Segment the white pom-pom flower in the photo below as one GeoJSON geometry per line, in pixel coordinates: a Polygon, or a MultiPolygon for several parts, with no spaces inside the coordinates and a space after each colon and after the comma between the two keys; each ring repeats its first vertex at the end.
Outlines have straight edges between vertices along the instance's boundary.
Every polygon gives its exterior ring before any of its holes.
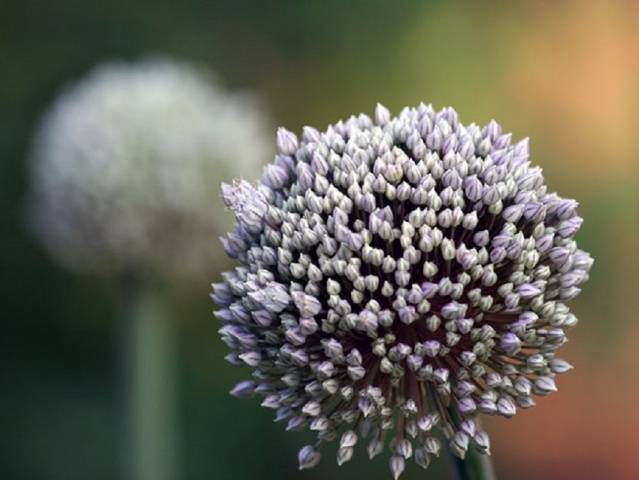
{"type": "Polygon", "coordinates": [[[271,154],[267,118],[251,95],[229,92],[221,87],[209,73],[194,66],[165,59],[148,59],[138,63],[110,62],[97,67],[82,80],[65,91],[45,115],[37,134],[32,157],[33,186],[30,198],[31,219],[37,233],[54,257],[73,270],[89,270],[101,272],[144,271],[169,275],[182,274],[191,276],[210,266],[215,249],[211,239],[225,231],[230,225],[217,189],[221,181],[232,177],[255,178],[261,170],[261,162],[271,154]]]}

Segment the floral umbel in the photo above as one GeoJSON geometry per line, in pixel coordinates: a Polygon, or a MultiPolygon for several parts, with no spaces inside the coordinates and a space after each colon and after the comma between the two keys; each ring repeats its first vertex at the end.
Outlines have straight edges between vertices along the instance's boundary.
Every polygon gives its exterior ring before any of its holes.
{"type": "Polygon", "coordinates": [[[262,405],[275,410],[277,420],[286,421],[287,430],[309,429],[317,433],[317,443],[303,447],[297,456],[301,470],[318,464],[323,443],[338,440],[337,464],[351,460],[356,444],[365,438],[371,459],[389,446],[391,475],[397,480],[411,457],[424,468],[441,450],[440,438],[445,438],[454,454],[463,458],[470,447],[489,454],[489,438],[475,420],[479,413],[512,417],[518,409],[534,406],[533,396],[556,392],[555,376],[572,368],[554,354],[566,341],[565,331],[578,321],[565,302],[577,296],[594,260],[573,239],[583,221],[576,213],[577,202],[547,191],[541,169],[530,164],[527,139],[514,144],[494,120],[484,127],[462,124],[452,107],[437,111],[423,104],[392,117],[386,108],[378,104],[373,120],[362,114],[328,127],[324,132],[305,126],[301,138],[282,128],[277,133],[278,153],[256,186],[243,181],[223,186],[224,201],[237,218],[234,229],[223,240],[224,250],[240,264],[213,287],[222,338],[231,350],[226,358],[231,364],[251,367],[253,379],[239,383],[231,392],[238,397],[263,396],[262,405]]]}

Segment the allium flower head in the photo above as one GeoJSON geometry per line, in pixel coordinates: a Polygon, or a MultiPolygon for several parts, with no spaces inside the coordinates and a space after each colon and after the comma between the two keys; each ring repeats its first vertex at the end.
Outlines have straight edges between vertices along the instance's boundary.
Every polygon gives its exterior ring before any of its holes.
{"type": "Polygon", "coordinates": [[[555,376],[572,368],[554,354],[566,340],[564,330],[578,323],[565,302],[578,294],[592,264],[591,256],[578,248],[573,238],[583,220],[575,214],[577,203],[548,192],[540,168],[530,165],[527,139],[515,144],[494,120],[484,127],[460,124],[452,107],[437,112],[422,104],[392,119],[387,109],[378,104],[373,121],[364,114],[336,123],[323,132],[305,126],[301,139],[281,128],[276,136],[279,153],[255,187],[245,182],[223,186],[224,201],[235,212],[236,226],[223,242],[226,253],[241,263],[213,288],[223,340],[232,349],[227,361],[253,368],[253,379],[239,383],[231,392],[239,397],[264,396],[263,406],[276,410],[277,420],[286,420],[288,430],[309,429],[317,433],[317,443],[303,447],[298,456],[300,469],[317,465],[322,443],[338,440],[337,464],[351,460],[355,445],[365,437],[370,458],[389,448],[392,477],[398,478],[410,457],[424,468],[440,451],[441,435],[455,454],[463,458],[469,447],[488,454],[490,441],[475,421],[479,413],[512,417],[518,409],[534,406],[533,396],[555,392],[555,376]]]}
{"type": "Polygon", "coordinates": [[[231,224],[217,191],[218,182],[239,175],[254,179],[262,166],[259,159],[271,152],[267,135],[268,123],[253,97],[226,91],[206,71],[190,65],[163,59],[149,59],[138,63],[110,62],[97,67],[84,79],[64,92],[45,115],[37,136],[33,154],[33,186],[30,205],[35,228],[52,254],[66,265],[79,270],[122,270],[143,268],[169,275],[204,273],[203,268],[215,253],[210,238],[224,233],[231,224]]]}

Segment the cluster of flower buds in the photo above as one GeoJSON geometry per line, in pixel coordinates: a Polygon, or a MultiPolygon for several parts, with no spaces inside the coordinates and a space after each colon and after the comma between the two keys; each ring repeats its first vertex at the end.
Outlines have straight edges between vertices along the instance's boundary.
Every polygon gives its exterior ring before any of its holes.
{"type": "Polygon", "coordinates": [[[351,460],[357,443],[367,439],[367,453],[372,458],[389,446],[391,475],[397,480],[411,456],[423,468],[440,452],[442,437],[455,455],[463,458],[470,447],[489,454],[489,438],[475,420],[479,413],[512,417],[518,409],[534,406],[533,396],[555,392],[555,376],[572,368],[554,354],[566,340],[565,330],[578,322],[565,303],[577,295],[594,260],[572,240],[583,220],[575,214],[577,203],[547,192],[541,169],[530,164],[527,140],[511,145],[511,138],[494,120],[484,127],[460,124],[452,107],[437,111],[423,104],[392,117],[386,108],[378,104],[373,120],[364,114],[334,124],[323,132],[305,126],[301,139],[283,128],[277,132],[278,153],[255,187],[245,181],[223,186],[224,203],[235,212],[236,226],[222,241],[226,253],[241,264],[213,286],[221,337],[231,350],[228,362],[253,369],[253,379],[239,383],[230,393],[244,399],[261,394],[263,406],[276,410],[276,421],[285,421],[287,430],[309,429],[317,433],[317,443],[301,448],[298,457],[301,470],[318,464],[322,443],[338,439],[337,464],[351,460]]]}

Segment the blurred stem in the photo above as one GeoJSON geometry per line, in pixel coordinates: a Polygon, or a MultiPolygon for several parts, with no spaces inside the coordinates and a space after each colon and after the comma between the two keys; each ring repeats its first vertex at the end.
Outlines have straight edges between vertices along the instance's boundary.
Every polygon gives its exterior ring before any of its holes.
{"type": "MultiPolygon", "coordinates": [[[[453,464],[453,468],[455,472],[457,480],[496,480],[496,477],[490,456],[480,453],[473,447],[469,447],[463,460],[453,454],[449,446],[447,450],[453,464]]],[[[448,409],[448,413],[455,422],[459,423],[460,420],[456,412],[452,409],[448,409]]],[[[479,421],[477,418],[476,423],[479,428],[479,421]]]]}
{"type": "Polygon", "coordinates": [[[121,324],[122,330],[124,395],[126,426],[125,449],[126,467],[125,478],[132,480],[176,480],[176,449],[174,445],[175,409],[174,403],[172,325],[166,306],[159,292],[140,283],[134,278],[126,277],[121,280],[121,324]]]}

